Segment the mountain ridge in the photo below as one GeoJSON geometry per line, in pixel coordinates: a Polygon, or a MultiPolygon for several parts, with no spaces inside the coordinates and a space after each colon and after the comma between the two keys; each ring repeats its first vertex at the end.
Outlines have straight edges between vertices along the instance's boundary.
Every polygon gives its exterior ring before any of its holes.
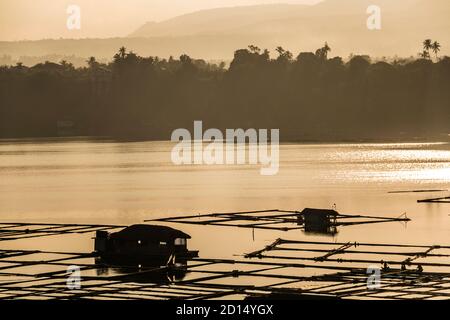
{"type": "Polygon", "coordinates": [[[0,55],[10,55],[17,59],[22,56],[42,56],[54,54],[67,55],[75,55],[83,57],[95,56],[100,59],[110,59],[121,45],[144,56],[155,56],[166,57],[184,54],[208,60],[230,60],[235,50],[252,44],[273,51],[278,45],[297,54],[302,51],[313,51],[327,41],[332,49],[331,56],[339,55],[345,57],[351,54],[366,54],[377,57],[390,56],[416,56],[422,49],[422,41],[428,37],[442,44],[441,55],[450,55],[450,20],[450,3],[446,0],[376,0],[382,9],[382,29],[373,31],[367,29],[366,22],[368,16],[365,5],[372,4],[373,0],[327,0],[314,5],[300,5],[284,4],[221,8],[198,11],[158,22],[144,24],[151,29],[137,31],[126,37],[120,38],[67,40],[69,39],[10,42],[0,42],[0,55]]]}

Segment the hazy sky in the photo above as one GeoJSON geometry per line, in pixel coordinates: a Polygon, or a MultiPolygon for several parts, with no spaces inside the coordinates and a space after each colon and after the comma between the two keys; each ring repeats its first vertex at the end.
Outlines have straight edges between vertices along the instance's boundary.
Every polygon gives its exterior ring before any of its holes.
{"type": "Polygon", "coordinates": [[[198,10],[218,7],[276,3],[298,3],[313,4],[321,0],[0,0],[0,40],[21,40],[25,39],[32,40],[46,38],[71,38],[124,36],[135,30],[147,21],[158,21],[166,19],[182,14],[198,10]],[[81,10],[81,30],[68,30],[66,26],[68,16],[66,12],[68,5],[78,5],[81,10]]]}

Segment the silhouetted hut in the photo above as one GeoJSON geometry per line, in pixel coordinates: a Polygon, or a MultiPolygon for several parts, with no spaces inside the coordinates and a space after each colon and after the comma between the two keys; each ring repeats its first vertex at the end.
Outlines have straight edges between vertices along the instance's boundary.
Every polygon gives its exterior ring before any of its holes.
{"type": "Polygon", "coordinates": [[[118,260],[148,261],[149,260],[166,260],[173,255],[181,258],[196,255],[196,251],[188,251],[187,246],[187,240],[191,238],[189,235],[179,230],[164,226],[139,224],[127,227],[121,231],[109,234],[107,231],[97,231],[95,241],[95,251],[102,257],[118,260]]]}
{"type": "Polygon", "coordinates": [[[303,221],[306,232],[318,232],[331,233],[335,232],[336,219],[339,214],[337,211],[329,209],[323,209],[305,208],[301,213],[301,217],[303,221]]]}

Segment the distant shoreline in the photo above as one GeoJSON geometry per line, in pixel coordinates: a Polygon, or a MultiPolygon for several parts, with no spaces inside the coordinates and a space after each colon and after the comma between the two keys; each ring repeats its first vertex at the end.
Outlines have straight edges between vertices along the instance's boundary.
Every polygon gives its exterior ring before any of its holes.
{"type": "MultiPolygon", "coordinates": [[[[434,138],[401,139],[398,138],[370,139],[352,139],[304,140],[299,139],[295,140],[286,140],[280,139],[280,144],[286,145],[293,144],[303,144],[308,145],[321,144],[419,144],[423,143],[428,144],[450,144],[450,136],[447,140],[440,138],[434,138]]],[[[45,143],[50,142],[86,142],[90,141],[107,142],[171,142],[170,139],[166,139],[138,138],[130,138],[107,136],[68,136],[64,137],[54,136],[50,136],[46,137],[26,137],[4,138],[0,138],[0,143],[12,143],[16,142],[23,143],[32,143],[41,142],[45,143]]],[[[206,140],[205,143],[209,143],[206,140]]]]}

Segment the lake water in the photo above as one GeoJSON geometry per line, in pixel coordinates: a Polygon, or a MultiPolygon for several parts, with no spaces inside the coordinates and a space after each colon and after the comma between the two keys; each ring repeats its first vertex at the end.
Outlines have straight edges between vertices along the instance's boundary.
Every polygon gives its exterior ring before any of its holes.
{"type": "MultiPolygon", "coordinates": [[[[335,237],[307,235],[301,231],[278,232],[256,230],[253,238],[252,230],[248,229],[208,226],[170,225],[192,235],[189,247],[200,251],[202,257],[231,257],[260,248],[278,238],[335,241],[382,242],[424,244],[450,244],[450,204],[428,204],[415,202],[421,198],[447,196],[450,192],[424,193],[387,193],[391,191],[422,189],[447,189],[450,184],[450,143],[338,144],[281,144],[280,149],[280,171],[274,176],[260,176],[259,165],[174,166],[169,158],[173,144],[169,142],[124,142],[74,139],[62,140],[12,141],[0,141],[0,221],[74,223],[127,224],[142,223],[144,219],[201,213],[267,209],[282,209],[301,210],[306,207],[330,208],[335,204],[340,213],[396,217],[405,212],[412,220],[406,224],[398,222],[357,226],[341,227],[335,237]]],[[[94,248],[91,237],[74,235],[60,240],[58,236],[12,242],[2,241],[3,248],[21,248],[67,251],[76,250],[88,252],[94,248]]]]}

